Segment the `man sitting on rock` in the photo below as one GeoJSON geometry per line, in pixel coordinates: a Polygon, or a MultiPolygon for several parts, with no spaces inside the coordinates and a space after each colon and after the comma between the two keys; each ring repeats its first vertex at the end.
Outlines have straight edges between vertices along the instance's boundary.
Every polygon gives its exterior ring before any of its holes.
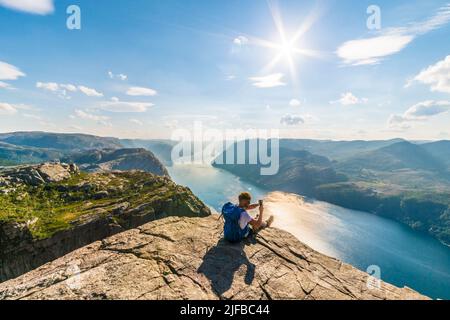
{"type": "Polygon", "coordinates": [[[228,242],[236,243],[241,241],[264,228],[270,227],[274,219],[271,215],[267,221],[263,221],[263,215],[264,209],[263,202],[261,199],[258,204],[251,204],[251,196],[249,192],[244,192],[239,195],[239,204],[237,205],[230,203],[225,204],[222,210],[222,214],[225,220],[224,229],[224,237],[228,242]],[[255,218],[251,217],[247,211],[248,210],[252,210],[258,208],[259,206],[259,215],[255,218]]]}

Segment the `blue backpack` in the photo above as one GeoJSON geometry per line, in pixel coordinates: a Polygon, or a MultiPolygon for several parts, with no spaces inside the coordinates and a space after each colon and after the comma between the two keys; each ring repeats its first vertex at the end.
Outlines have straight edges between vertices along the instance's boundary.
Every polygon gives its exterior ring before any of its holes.
{"type": "Polygon", "coordinates": [[[230,242],[235,243],[242,241],[245,237],[249,231],[248,225],[242,230],[239,224],[239,220],[242,212],[246,211],[245,210],[231,203],[228,203],[223,206],[222,210],[222,214],[224,218],[225,222],[224,227],[224,239],[230,242]]]}

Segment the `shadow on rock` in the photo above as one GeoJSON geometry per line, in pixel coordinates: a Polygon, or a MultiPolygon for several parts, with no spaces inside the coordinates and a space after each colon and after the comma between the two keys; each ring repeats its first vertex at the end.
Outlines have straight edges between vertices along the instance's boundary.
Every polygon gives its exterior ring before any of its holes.
{"type": "Polygon", "coordinates": [[[245,284],[249,285],[253,282],[255,274],[255,265],[250,262],[244,250],[244,246],[256,243],[254,238],[238,244],[231,244],[223,239],[219,240],[219,242],[208,251],[203,258],[203,262],[198,269],[197,272],[205,275],[211,282],[213,289],[217,295],[221,296],[231,288],[235,274],[239,270],[244,266],[246,272],[244,279],[245,284]]]}

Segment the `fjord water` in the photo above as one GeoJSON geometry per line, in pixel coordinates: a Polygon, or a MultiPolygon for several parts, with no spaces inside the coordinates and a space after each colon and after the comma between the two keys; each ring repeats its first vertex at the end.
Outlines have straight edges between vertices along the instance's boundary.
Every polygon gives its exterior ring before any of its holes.
{"type": "Polygon", "coordinates": [[[168,168],[170,175],[179,184],[187,186],[203,201],[213,209],[219,212],[223,204],[228,201],[233,201],[241,191],[250,191],[256,199],[266,198],[266,209],[277,218],[275,226],[290,232],[300,240],[318,251],[348,263],[364,271],[370,266],[379,266],[382,280],[400,287],[407,286],[433,298],[450,299],[450,249],[429,236],[415,231],[397,222],[370,214],[346,209],[323,202],[303,199],[295,195],[277,192],[271,193],[244,181],[226,171],[208,166],[179,165],[168,168]]]}

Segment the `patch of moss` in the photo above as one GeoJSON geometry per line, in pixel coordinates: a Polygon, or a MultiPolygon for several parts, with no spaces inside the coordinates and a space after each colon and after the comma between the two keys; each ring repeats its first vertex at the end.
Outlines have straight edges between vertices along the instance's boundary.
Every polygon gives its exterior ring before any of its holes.
{"type": "Polygon", "coordinates": [[[142,172],[124,172],[122,173],[103,173],[93,174],[81,173],[59,183],[52,183],[39,186],[19,185],[8,187],[8,192],[0,194],[0,221],[12,221],[29,224],[30,231],[35,239],[44,239],[50,237],[58,232],[72,227],[74,222],[82,216],[93,214],[109,214],[117,204],[128,202],[132,208],[144,203],[169,199],[178,196],[177,185],[166,178],[142,172]],[[107,192],[107,197],[100,198],[96,196],[99,192],[107,192]]]}

